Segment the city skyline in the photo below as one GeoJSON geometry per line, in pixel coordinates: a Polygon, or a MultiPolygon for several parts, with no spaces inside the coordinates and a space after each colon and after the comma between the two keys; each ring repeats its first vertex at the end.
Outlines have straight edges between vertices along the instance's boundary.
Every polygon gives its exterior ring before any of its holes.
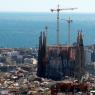
{"type": "Polygon", "coordinates": [[[61,8],[77,7],[79,9],[74,11],[75,12],[81,12],[85,13],[89,12],[91,13],[95,13],[95,8],[94,3],[95,5],[95,0],[71,0],[73,1],[69,0],[0,0],[0,12],[50,12],[51,7],[52,8],[56,8],[58,4],[59,4],[61,8]]]}

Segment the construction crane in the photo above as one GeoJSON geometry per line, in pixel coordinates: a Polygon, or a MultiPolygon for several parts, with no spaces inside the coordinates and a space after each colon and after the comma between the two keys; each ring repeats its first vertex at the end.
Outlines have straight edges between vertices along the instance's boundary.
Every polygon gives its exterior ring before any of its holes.
{"type": "Polygon", "coordinates": [[[70,16],[68,20],[66,20],[68,24],[68,44],[70,47],[71,42],[70,44],[71,38],[71,24],[73,20],[70,19],[70,16]]]}
{"type": "Polygon", "coordinates": [[[59,8],[59,4],[57,9],[51,9],[51,13],[52,12],[56,11],[57,13],[57,31],[56,29],[57,33],[57,45],[59,45],[59,30],[60,32],[59,27],[60,29],[59,24],[59,18],[60,20],[59,12],[65,10],[74,10],[78,8],[61,8],[63,9],[59,8]]]}

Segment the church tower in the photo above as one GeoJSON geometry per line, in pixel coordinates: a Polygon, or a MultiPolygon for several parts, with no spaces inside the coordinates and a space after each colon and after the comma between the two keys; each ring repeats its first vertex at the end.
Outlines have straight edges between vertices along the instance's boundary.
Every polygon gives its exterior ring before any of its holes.
{"type": "Polygon", "coordinates": [[[83,40],[82,31],[80,32],[79,30],[78,34],[77,39],[76,54],[76,60],[75,65],[76,63],[75,67],[76,65],[75,70],[75,75],[78,79],[82,79],[81,78],[85,73],[85,60],[84,49],[83,40]]]}
{"type": "Polygon", "coordinates": [[[46,56],[46,37],[45,32],[41,32],[39,39],[39,44],[38,57],[38,64],[37,75],[40,77],[45,77],[46,69],[46,65],[44,60],[46,56]]]}

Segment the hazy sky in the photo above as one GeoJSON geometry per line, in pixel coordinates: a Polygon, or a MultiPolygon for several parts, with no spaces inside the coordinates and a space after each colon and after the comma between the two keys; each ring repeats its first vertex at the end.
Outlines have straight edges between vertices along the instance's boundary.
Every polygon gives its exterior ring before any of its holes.
{"type": "Polygon", "coordinates": [[[56,8],[56,7],[59,3],[61,8],[76,7],[79,9],[75,11],[80,12],[94,12],[95,14],[95,0],[0,0],[0,12],[49,12],[51,8],[56,8]]]}

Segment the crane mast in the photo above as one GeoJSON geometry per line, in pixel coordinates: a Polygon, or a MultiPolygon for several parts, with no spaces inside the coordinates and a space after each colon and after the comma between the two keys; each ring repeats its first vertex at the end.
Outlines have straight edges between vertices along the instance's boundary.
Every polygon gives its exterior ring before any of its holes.
{"type": "Polygon", "coordinates": [[[71,38],[71,32],[70,34],[71,30],[70,32],[71,28],[71,24],[73,20],[71,20],[70,16],[68,20],[66,20],[68,24],[68,43],[69,47],[71,43],[70,44],[71,38]]]}

